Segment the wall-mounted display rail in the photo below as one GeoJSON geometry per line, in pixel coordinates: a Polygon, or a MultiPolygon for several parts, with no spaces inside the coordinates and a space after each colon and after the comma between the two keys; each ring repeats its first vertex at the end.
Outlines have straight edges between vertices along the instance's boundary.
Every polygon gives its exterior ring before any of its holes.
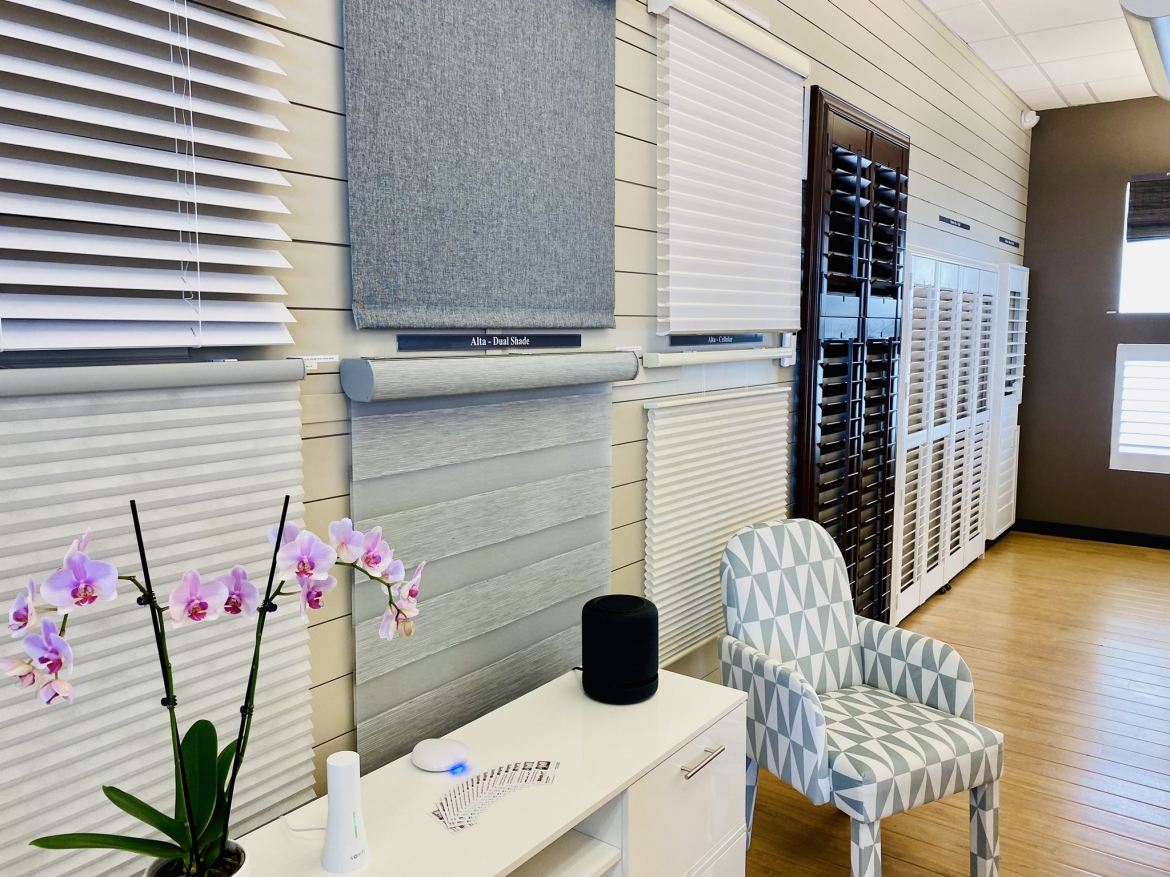
{"type": "Polygon", "coordinates": [[[809,162],[806,217],[797,476],[797,513],[822,524],[835,538],[846,560],[858,615],[886,620],[890,610],[895,495],[897,404],[909,160],[909,137],[815,86],[810,95],[809,162]]]}

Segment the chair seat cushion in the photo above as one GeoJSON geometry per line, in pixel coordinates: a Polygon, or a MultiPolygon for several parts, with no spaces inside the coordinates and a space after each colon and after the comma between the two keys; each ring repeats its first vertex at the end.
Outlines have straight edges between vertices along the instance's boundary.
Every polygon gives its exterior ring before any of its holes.
{"type": "Polygon", "coordinates": [[[1000,778],[1003,768],[1003,737],[1001,733],[876,688],[858,685],[819,695],[825,718],[832,803],[852,818],[872,823],[891,815],[1000,778]]]}

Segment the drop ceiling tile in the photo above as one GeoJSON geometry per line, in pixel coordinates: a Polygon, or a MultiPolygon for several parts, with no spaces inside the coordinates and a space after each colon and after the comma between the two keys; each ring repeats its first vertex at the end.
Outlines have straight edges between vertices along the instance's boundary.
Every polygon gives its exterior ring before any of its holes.
{"type": "Polygon", "coordinates": [[[1047,88],[1028,91],[1018,93],[1019,97],[1031,108],[1039,111],[1062,108],[1067,105],[1054,88],[1047,88]]]}
{"type": "Polygon", "coordinates": [[[1006,36],[1007,33],[996,18],[982,2],[947,9],[939,12],[939,17],[967,43],[1006,36]]]}
{"type": "Polygon", "coordinates": [[[1124,18],[1118,0],[991,0],[992,5],[1009,27],[1018,34],[1090,22],[1124,18]]]}
{"type": "Polygon", "coordinates": [[[925,0],[926,5],[936,13],[940,11],[960,6],[972,4],[972,0],[925,0]]]}
{"type": "Polygon", "coordinates": [[[1089,104],[1097,102],[1093,95],[1083,82],[1061,86],[1058,90],[1068,103],[1073,106],[1089,104]]]}
{"type": "Polygon", "coordinates": [[[1046,88],[1051,88],[1051,84],[1040,69],[1030,64],[1025,66],[996,70],[997,75],[1014,91],[1018,93],[1046,88]]]}
{"type": "Polygon", "coordinates": [[[1099,101],[1113,101],[1134,99],[1154,96],[1154,91],[1150,86],[1147,76],[1143,75],[1104,80],[1091,81],[1088,84],[1099,101]]]}
{"type": "Polygon", "coordinates": [[[1124,18],[1069,26],[1020,34],[1019,38],[1036,61],[1043,63],[1116,52],[1135,51],[1133,39],[1124,18]]]}
{"type": "Polygon", "coordinates": [[[977,41],[970,43],[971,47],[984,62],[994,70],[1030,65],[1031,60],[1020,47],[1013,37],[1008,36],[989,40],[977,41]]]}
{"type": "Polygon", "coordinates": [[[1043,69],[1057,86],[1101,80],[1141,75],[1144,71],[1140,58],[1135,49],[1127,52],[1115,52],[1046,63],[1041,65],[1043,69]]]}

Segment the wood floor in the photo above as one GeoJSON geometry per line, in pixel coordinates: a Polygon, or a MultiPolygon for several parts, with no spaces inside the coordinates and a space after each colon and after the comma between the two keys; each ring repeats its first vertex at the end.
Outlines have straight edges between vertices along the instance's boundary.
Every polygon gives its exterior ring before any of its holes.
{"type": "MultiPolygon", "coordinates": [[[[976,720],[1006,734],[1006,770],[1001,789],[1001,863],[1004,876],[1091,875],[1106,877],[1152,877],[1170,874],[1170,552],[1012,533],[952,582],[953,591],[933,598],[907,620],[904,626],[951,643],[970,665],[976,685],[976,720]]],[[[818,808],[763,770],[747,871],[749,877],[813,877],[849,874],[849,820],[829,804],[818,808]]],[[[884,877],[968,877],[968,800],[964,793],[882,821],[884,877]]]]}

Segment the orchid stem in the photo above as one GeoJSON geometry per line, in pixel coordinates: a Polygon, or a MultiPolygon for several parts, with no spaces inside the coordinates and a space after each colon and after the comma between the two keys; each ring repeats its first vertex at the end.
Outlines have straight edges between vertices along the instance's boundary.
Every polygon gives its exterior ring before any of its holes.
{"type": "MultiPolygon", "coordinates": [[[[197,835],[194,824],[191,794],[181,746],[175,709],[177,704],[174,692],[173,674],[166,642],[165,627],[155,596],[151,582],[142,532],[135,501],[131,499],[130,504],[145,585],[139,587],[143,592],[144,604],[150,609],[153,629],[163,679],[165,695],[164,704],[168,711],[174,759],[178,769],[178,780],[181,790],[185,811],[185,821],[190,839],[190,849],[192,872],[197,877],[202,874],[197,835]]],[[[138,581],[131,579],[137,585],[138,581]]]]}
{"type": "MultiPolygon", "coordinates": [[[[244,704],[241,708],[241,719],[230,777],[225,796],[225,804],[220,845],[221,858],[226,851],[230,815],[236,781],[244,758],[250,732],[260,660],[262,639],[267,615],[275,609],[273,587],[276,575],[278,555],[283,543],[283,536],[291,497],[286,494],[276,536],[270,572],[263,601],[259,609],[256,629],[254,650],[244,704]]],[[[278,585],[277,594],[281,591],[278,585]]]]}

